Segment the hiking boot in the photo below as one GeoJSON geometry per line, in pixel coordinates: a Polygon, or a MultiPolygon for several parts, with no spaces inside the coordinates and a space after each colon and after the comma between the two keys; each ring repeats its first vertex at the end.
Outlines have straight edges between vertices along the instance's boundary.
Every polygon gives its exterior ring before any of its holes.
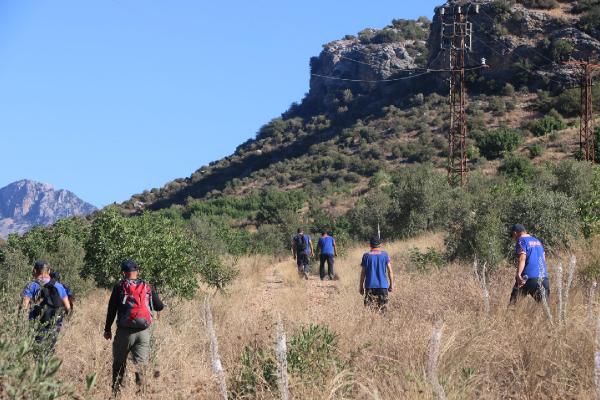
{"type": "Polygon", "coordinates": [[[308,280],[309,278],[308,274],[309,273],[305,272],[303,274],[305,280],[308,280]]]}
{"type": "Polygon", "coordinates": [[[329,280],[334,280],[334,276],[332,275],[328,275],[329,280]]]}

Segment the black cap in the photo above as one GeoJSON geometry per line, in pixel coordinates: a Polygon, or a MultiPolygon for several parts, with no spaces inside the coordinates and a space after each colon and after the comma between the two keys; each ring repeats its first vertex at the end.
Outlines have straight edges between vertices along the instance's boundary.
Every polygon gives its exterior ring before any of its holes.
{"type": "Polygon", "coordinates": [[[121,271],[123,272],[127,272],[138,271],[138,266],[136,262],[132,260],[126,260],[121,263],[121,271]]]}
{"type": "Polygon", "coordinates": [[[525,227],[521,224],[515,224],[511,226],[510,234],[512,235],[512,233],[519,233],[526,232],[526,231],[525,227]]]}
{"type": "Polygon", "coordinates": [[[376,248],[381,246],[381,242],[380,238],[376,237],[372,237],[370,240],[370,245],[372,248],[376,248]]]}
{"type": "Polygon", "coordinates": [[[50,278],[56,281],[60,281],[60,275],[58,271],[53,271],[49,273],[50,277],[50,278]]]}
{"type": "Polygon", "coordinates": [[[45,261],[41,260],[36,260],[38,261],[35,261],[34,267],[36,270],[40,270],[47,266],[47,263],[45,261]]]}

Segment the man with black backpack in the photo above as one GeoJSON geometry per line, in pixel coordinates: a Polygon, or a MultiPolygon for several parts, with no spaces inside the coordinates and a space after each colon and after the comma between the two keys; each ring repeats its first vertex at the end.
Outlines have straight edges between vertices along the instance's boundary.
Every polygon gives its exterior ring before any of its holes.
{"type": "Polygon", "coordinates": [[[61,281],[61,277],[59,272],[54,270],[52,270],[49,275],[50,275],[50,278],[56,282],[60,283],[64,288],[68,298],[70,306],[71,312],[73,311],[73,305],[75,298],[75,296],[71,288],[61,281]]]}
{"type": "Polygon", "coordinates": [[[46,262],[39,260],[35,262],[33,270],[34,280],[27,284],[22,293],[22,310],[29,310],[28,318],[32,321],[39,321],[39,325],[38,332],[35,339],[37,343],[46,345],[44,353],[47,355],[52,354],[62,325],[62,319],[71,309],[67,293],[63,285],[50,277],[50,269],[46,262]]]}
{"type": "Polygon", "coordinates": [[[151,336],[149,327],[152,323],[152,310],[160,311],[165,307],[156,292],[151,288],[149,284],[139,278],[139,269],[136,262],[129,260],[121,263],[123,279],[114,286],[109,302],[104,332],[104,336],[108,341],[113,337],[111,328],[116,316],[117,322],[117,328],[113,343],[112,387],[114,392],[119,391],[125,373],[127,357],[131,351],[134,363],[138,367],[135,376],[137,385],[141,386],[143,382],[142,370],[149,357],[151,336]]]}
{"type": "Polygon", "coordinates": [[[308,279],[308,275],[310,271],[310,258],[313,254],[313,249],[312,242],[310,236],[305,234],[302,228],[298,228],[297,234],[293,237],[292,242],[292,249],[293,257],[297,260],[298,273],[306,279],[308,279]]]}

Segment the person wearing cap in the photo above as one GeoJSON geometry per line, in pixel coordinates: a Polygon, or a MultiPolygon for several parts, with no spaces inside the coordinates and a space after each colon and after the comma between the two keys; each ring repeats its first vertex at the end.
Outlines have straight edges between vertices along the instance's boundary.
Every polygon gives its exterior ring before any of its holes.
{"type": "Polygon", "coordinates": [[[54,270],[52,270],[49,275],[51,279],[57,282],[61,283],[61,284],[64,288],[68,298],[70,306],[71,312],[73,309],[73,303],[75,299],[74,293],[73,292],[70,288],[70,287],[65,284],[61,281],[61,277],[59,272],[54,270]]]}
{"type": "Polygon", "coordinates": [[[546,261],[544,248],[541,241],[537,238],[528,234],[525,228],[522,224],[514,224],[511,228],[510,233],[512,238],[515,242],[515,251],[517,258],[517,270],[515,280],[515,284],[512,290],[510,298],[510,304],[515,304],[519,298],[531,295],[539,303],[544,297],[548,300],[550,293],[546,261]]]}
{"type": "Polygon", "coordinates": [[[45,261],[39,260],[35,262],[32,272],[34,277],[33,281],[29,282],[21,294],[22,300],[21,306],[22,310],[29,310],[28,317],[29,320],[39,320],[42,322],[39,327],[35,339],[38,344],[47,344],[47,354],[52,354],[62,326],[62,320],[64,315],[69,313],[71,309],[66,290],[62,284],[52,279],[50,275],[50,269],[48,265],[45,261]]]}
{"type": "Polygon", "coordinates": [[[318,241],[317,246],[317,252],[319,255],[320,267],[319,269],[320,279],[324,281],[325,273],[325,263],[327,263],[328,269],[328,278],[333,281],[334,277],[334,259],[337,255],[337,250],[335,240],[332,236],[329,235],[327,231],[323,230],[321,232],[321,236],[318,241]]]}
{"type": "Polygon", "coordinates": [[[313,246],[311,238],[309,235],[305,234],[303,228],[298,228],[297,233],[292,240],[292,253],[294,258],[297,262],[298,273],[306,279],[308,279],[310,271],[310,258],[313,254],[313,246]]]}
{"type": "Polygon", "coordinates": [[[377,237],[373,237],[370,241],[370,251],[363,254],[361,265],[361,270],[359,282],[359,293],[364,296],[364,305],[367,307],[374,307],[382,312],[386,311],[388,300],[388,293],[394,290],[394,280],[390,257],[386,252],[381,250],[381,240],[377,237]]]}
{"type": "Polygon", "coordinates": [[[128,318],[131,311],[125,291],[129,284],[135,287],[146,285],[150,294],[148,302],[142,305],[152,311],[163,311],[164,305],[154,289],[145,282],[139,278],[139,269],[136,261],[128,260],[121,263],[122,280],[114,286],[109,300],[103,338],[109,340],[113,338],[111,328],[116,316],[117,320],[117,327],[113,343],[112,387],[114,392],[118,392],[122,384],[126,368],[127,357],[131,352],[134,364],[138,367],[135,374],[137,386],[141,386],[143,382],[143,367],[149,359],[150,351],[151,333],[149,327],[150,321],[139,327],[133,327],[128,322],[128,318]]]}

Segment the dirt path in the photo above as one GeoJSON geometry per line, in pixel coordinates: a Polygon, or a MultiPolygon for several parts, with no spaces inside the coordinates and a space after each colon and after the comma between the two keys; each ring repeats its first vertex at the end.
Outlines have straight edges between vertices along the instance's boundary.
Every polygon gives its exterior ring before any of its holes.
{"type": "MultiPolygon", "coordinates": [[[[337,279],[332,281],[327,279],[321,281],[318,274],[310,274],[308,280],[298,276],[295,263],[292,259],[288,259],[273,264],[264,270],[264,277],[261,286],[261,294],[258,298],[257,304],[260,308],[261,313],[270,313],[274,308],[278,296],[282,295],[291,288],[296,288],[300,287],[310,293],[311,301],[306,305],[311,308],[316,308],[325,305],[329,299],[338,292],[337,279]]],[[[313,271],[318,268],[313,265],[313,271]]]]}

